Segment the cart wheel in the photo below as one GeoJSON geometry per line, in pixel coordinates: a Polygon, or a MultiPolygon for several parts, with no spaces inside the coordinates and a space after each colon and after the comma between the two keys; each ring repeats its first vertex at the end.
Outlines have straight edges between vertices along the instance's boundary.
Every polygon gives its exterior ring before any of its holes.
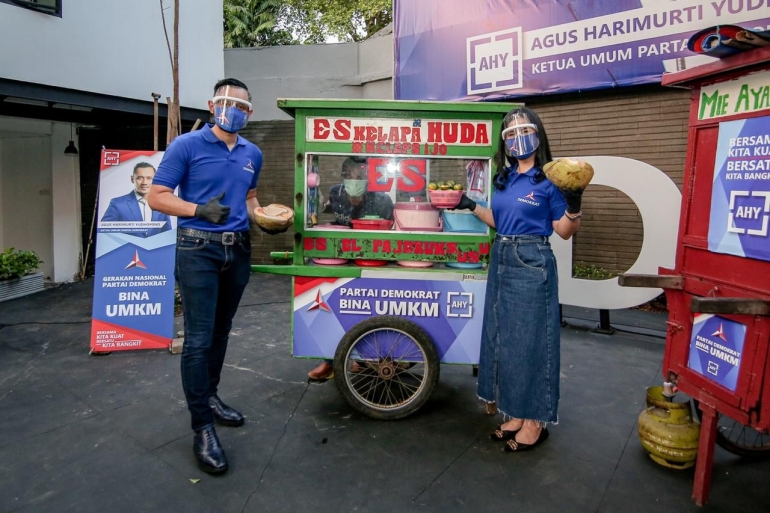
{"type": "MultiPolygon", "coordinates": [[[[723,414],[717,412],[718,418],[716,441],[717,445],[732,453],[743,457],[757,459],[764,459],[770,457],[770,434],[761,432],[742,424],[723,414]]],[[[695,407],[699,420],[703,416],[699,406],[699,401],[693,399],[695,407]]]]}
{"type": "Polygon", "coordinates": [[[351,406],[359,412],[375,419],[392,420],[405,417],[417,411],[427,400],[438,382],[440,368],[438,354],[429,335],[414,322],[396,316],[378,316],[360,322],[345,334],[337,348],[334,360],[335,381],[340,391],[351,406]]]}

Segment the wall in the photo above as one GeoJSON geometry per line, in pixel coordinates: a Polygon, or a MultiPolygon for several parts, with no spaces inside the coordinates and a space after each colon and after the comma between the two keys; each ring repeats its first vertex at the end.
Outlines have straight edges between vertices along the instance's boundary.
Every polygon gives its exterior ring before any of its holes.
{"type": "Polygon", "coordinates": [[[2,139],[3,150],[0,165],[0,179],[2,179],[3,241],[4,248],[11,247],[18,249],[35,251],[44,262],[40,269],[48,280],[53,274],[52,214],[51,141],[49,134],[29,134],[24,136],[6,137],[2,139]]]}
{"type": "Polygon", "coordinates": [[[58,282],[72,281],[79,270],[81,246],[80,223],[80,197],[79,157],[66,157],[63,152],[69,142],[71,135],[69,124],[14,118],[0,117],[0,250],[10,247],[34,251],[45,261],[41,268],[47,280],[58,282]]]}
{"type": "MultiPolygon", "coordinates": [[[[159,0],[133,0],[129,2],[116,2],[100,0],[63,0],[63,16],[59,18],[0,2],[0,68],[3,78],[129,98],[152,101],[150,94],[155,92],[171,97],[173,92],[170,64],[162,23],[159,0]]],[[[199,2],[182,2],[180,9],[180,101],[183,106],[204,108],[214,83],[224,76],[223,49],[222,0],[208,0],[199,2]]],[[[166,21],[172,39],[173,2],[167,0],[166,21]]]]}
{"type": "Polygon", "coordinates": [[[276,103],[277,98],[303,98],[392,99],[393,47],[392,37],[386,30],[381,36],[359,43],[316,45],[301,45],[240,49],[226,49],[224,53],[224,74],[244,80],[253,95],[254,114],[249,120],[292,120],[290,116],[277,108],[276,103]]]}
{"type": "MultiPolygon", "coordinates": [[[[599,155],[620,156],[645,162],[659,169],[672,179],[681,191],[685,164],[690,91],[686,90],[647,86],[527,99],[527,105],[537,111],[545,125],[554,157],[599,155]]],[[[634,203],[622,193],[602,186],[590,186],[584,196],[582,226],[574,238],[573,262],[594,265],[617,272],[625,271],[633,264],[640,250],[644,231],[656,228],[642,226],[640,215],[634,203]]],[[[679,223],[677,217],[670,222],[679,223]]]]}
{"type": "MultiPolygon", "coordinates": [[[[272,203],[279,203],[292,207],[294,190],[294,121],[264,121],[256,123],[252,122],[240,134],[259,146],[264,153],[263,166],[258,180],[257,193],[258,200],[263,207],[272,203]]],[[[251,230],[252,250],[252,263],[273,263],[268,254],[272,251],[293,251],[293,228],[283,234],[271,236],[252,226],[251,230]]]]}

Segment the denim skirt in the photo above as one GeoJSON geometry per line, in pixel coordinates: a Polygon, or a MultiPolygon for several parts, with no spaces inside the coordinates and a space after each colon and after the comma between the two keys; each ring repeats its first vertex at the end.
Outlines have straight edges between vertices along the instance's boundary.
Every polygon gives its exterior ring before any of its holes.
{"type": "Polygon", "coordinates": [[[560,319],[556,260],[546,237],[529,235],[509,236],[497,235],[491,251],[480,353],[478,395],[483,400],[496,403],[499,411],[508,416],[545,422],[556,422],[559,397],[560,353],[560,319]]]}

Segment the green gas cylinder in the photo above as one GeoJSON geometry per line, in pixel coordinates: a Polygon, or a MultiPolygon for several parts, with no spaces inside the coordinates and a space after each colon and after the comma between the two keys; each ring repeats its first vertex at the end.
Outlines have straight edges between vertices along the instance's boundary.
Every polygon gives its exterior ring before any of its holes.
{"type": "Polygon", "coordinates": [[[685,469],[694,465],[697,455],[700,427],[693,419],[689,402],[674,402],[663,396],[663,387],[657,386],[647,389],[646,401],[647,407],[638,417],[638,434],[642,445],[654,461],[668,468],[685,469]]]}

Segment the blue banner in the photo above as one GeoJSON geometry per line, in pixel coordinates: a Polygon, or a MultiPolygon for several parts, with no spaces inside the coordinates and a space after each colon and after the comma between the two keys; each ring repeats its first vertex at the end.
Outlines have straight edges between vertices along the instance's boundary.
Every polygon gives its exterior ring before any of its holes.
{"type": "Polygon", "coordinates": [[[736,390],[742,357],[744,343],[747,329],[745,325],[722,317],[709,314],[696,314],[693,323],[688,367],[700,374],[732,391],[736,390]]]}
{"type": "Polygon", "coordinates": [[[162,152],[144,152],[103,150],[100,177],[92,322],[91,349],[96,352],[143,349],[167,348],[173,337],[175,284],[174,275],[176,232],[176,219],[151,209],[145,200],[157,167],[162,157],[162,152]]]}
{"type": "Polygon", "coordinates": [[[395,0],[394,25],[395,55],[395,98],[403,100],[488,100],[653,83],[659,83],[662,73],[677,71],[712,61],[714,57],[696,54],[686,48],[689,37],[700,30],[714,25],[737,24],[750,29],[765,30],[770,22],[770,4],[765,0],[677,0],[476,0],[395,0]]]}
{"type": "Polygon", "coordinates": [[[715,165],[708,237],[708,247],[710,251],[770,261],[770,238],[767,233],[770,216],[770,117],[759,117],[720,123],[715,165]]]}

